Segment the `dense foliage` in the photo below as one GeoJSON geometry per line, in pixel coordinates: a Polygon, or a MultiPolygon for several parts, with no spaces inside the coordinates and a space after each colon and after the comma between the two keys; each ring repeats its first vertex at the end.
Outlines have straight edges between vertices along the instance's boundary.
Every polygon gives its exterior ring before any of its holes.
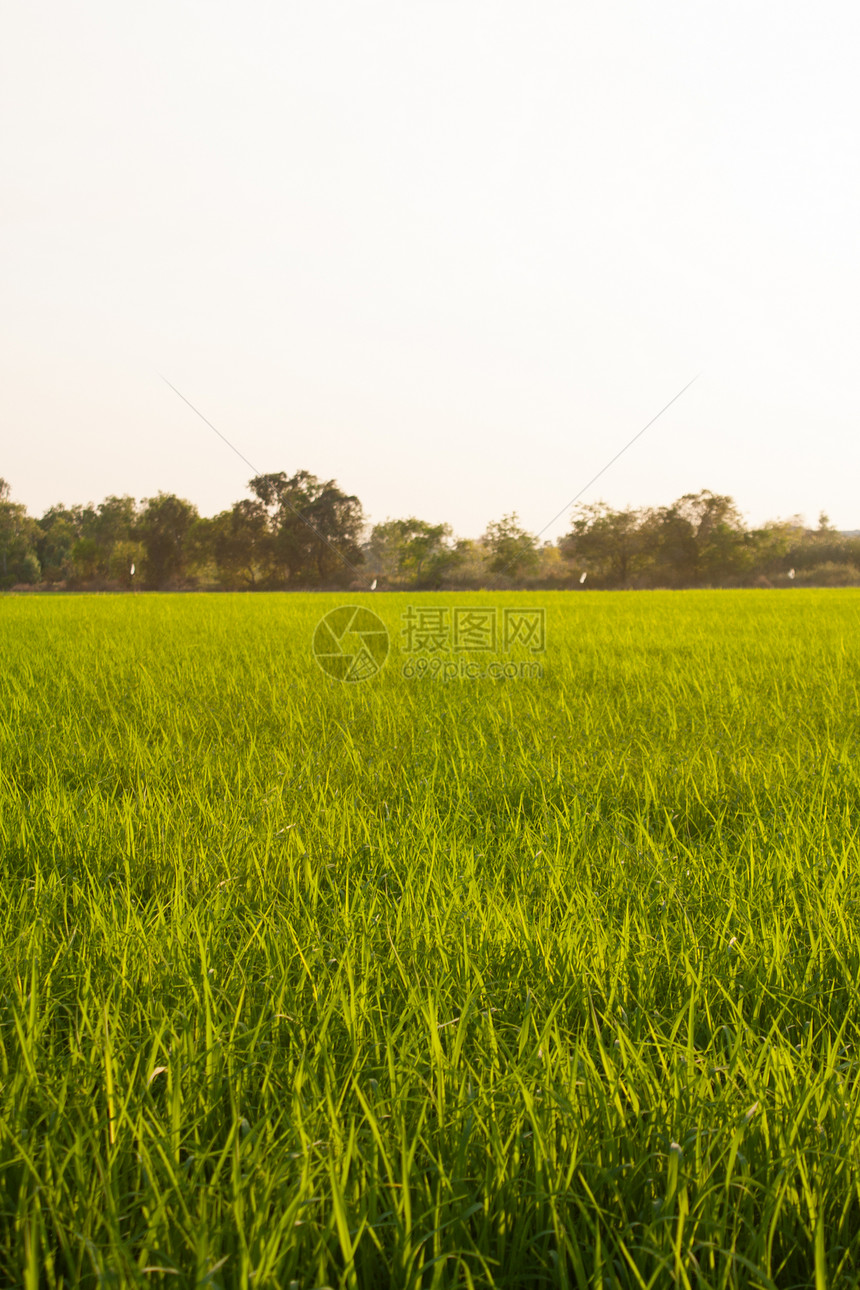
{"type": "Polygon", "coordinates": [[[96,590],[132,588],[261,590],[348,586],[428,589],[587,586],[597,588],[781,585],[860,585],[860,535],[837,533],[823,514],[816,529],[807,529],[799,517],[749,529],[731,498],[706,491],[686,495],[668,507],[615,510],[601,503],[579,507],[572,515],[570,531],[556,543],[543,542],[523,528],[515,512],[489,524],[478,540],[456,538],[450,525],[409,517],[368,525],[359,498],[303,470],[289,477],[283,472],[254,477],[248,485],[252,495],[212,518],[201,517],[192,503],[167,493],[144,499],[110,496],[97,505],[53,506],[37,520],[11,499],[9,485],[0,479],[0,589],[34,586],[96,590]]]}

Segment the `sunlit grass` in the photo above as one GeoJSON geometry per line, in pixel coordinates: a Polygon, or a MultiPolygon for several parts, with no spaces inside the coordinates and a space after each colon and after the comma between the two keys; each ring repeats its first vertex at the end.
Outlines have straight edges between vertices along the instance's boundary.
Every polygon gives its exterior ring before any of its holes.
{"type": "Polygon", "coordinates": [[[397,645],[405,596],[362,597],[390,624],[393,652],[380,675],[356,687],[327,680],[309,653],[315,623],[341,596],[4,598],[0,603],[0,1080],[0,1279],[10,1284],[251,1287],[718,1286],[856,1285],[860,1268],[860,882],[857,869],[860,593],[796,591],[469,596],[469,602],[547,605],[544,678],[512,682],[404,680],[397,645]]]}

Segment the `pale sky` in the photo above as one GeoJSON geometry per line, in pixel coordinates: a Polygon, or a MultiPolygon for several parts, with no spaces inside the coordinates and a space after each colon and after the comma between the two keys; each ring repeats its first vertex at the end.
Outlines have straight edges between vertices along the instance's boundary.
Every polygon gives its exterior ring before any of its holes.
{"type": "Polygon", "coordinates": [[[0,472],[32,511],[124,493],[179,492],[209,515],[245,495],[250,471],[159,379],[162,372],[262,471],[307,469],[359,495],[372,520],[415,514],[471,537],[511,509],[536,532],[699,370],[703,376],[583,499],[654,505],[703,487],[732,494],[751,522],[825,509],[839,528],[860,528],[860,142],[860,7],[850,3],[519,0],[245,0],[149,0],[145,3],[35,1],[5,8],[0,68],[2,198],[0,256],[0,472]]]}

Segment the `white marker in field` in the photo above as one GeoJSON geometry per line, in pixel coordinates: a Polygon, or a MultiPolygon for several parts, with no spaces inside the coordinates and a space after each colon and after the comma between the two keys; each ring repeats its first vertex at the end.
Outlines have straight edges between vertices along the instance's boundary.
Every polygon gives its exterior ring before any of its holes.
{"type": "Polygon", "coordinates": [[[788,579],[794,580],[796,575],[794,567],[788,571],[788,579]]]}
{"type": "Polygon", "coordinates": [[[377,580],[375,577],[370,587],[370,591],[375,591],[377,587],[377,580]]]}
{"type": "Polygon", "coordinates": [[[135,564],[133,561],[130,568],[130,576],[134,576],[135,572],[135,564]]]}
{"type": "Polygon", "coordinates": [[[580,585],[584,584],[587,578],[587,572],[583,572],[580,577],[579,580],[580,585]]]}

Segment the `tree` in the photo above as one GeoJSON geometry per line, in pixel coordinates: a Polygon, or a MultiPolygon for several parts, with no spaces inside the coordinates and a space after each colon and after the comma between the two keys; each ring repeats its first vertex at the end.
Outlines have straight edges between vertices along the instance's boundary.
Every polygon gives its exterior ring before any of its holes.
{"type": "Polygon", "coordinates": [[[82,507],[67,508],[61,503],[48,509],[37,522],[38,532],[36,539],[36,547],[45,580],[49,582],[58,582],[73,576],[72,552],[75,545],[83,536],[82,507]]]}
{"type": "Polygon", "coordinates": [[[174,495],[159,492],[155,498],[144,499],[144,506],[138,526],[145,557],[145,575],[147,583],[154,587],[163,587],[172,582],[180,581],[186,572],[187,560],[186,540],[191,526],[198,517],[197,509],[193,504],[174,495]]]}
{"type": "Polygon", "coordinates": [[[435,524],[411,517],[406,519],[389,520],[373,527],[368,547],[375,565],[385,576],[403,580],[417,586],[437,587],[464,560],[465,544],[453,539],[452,530],[449,524],[435,524]]]}
{"type": "Polygon", "coordinates": [[[643,527],[643,513],[634,509],[614,510],[603,502],[579,506],[574,514],[570,533],[562,538],[559,545],[565,558],[577,564],[582,571],[593,572],[612,585],[623,585],[645,565],[649,555],[647,537],[643,527]]]}
{"type": "Polygon", "coordinates": [[[133,540],[121,540],[114,542],[111,548],[108,563],[107,573],[112,582],[121,584],[125,589],[131,589],[137,580],[137,571],[142,569],[144,558],[144,552],[141,544],[133,540]]]}
{"type": "Polygon", "coordinates": [[[229,511],[224,511],[209,521],[210,529],[209,539],[220,577],[228,585],[238,585],[253,588],[266,581],[272,567],[273,547],[268,512],[260,500],[244,499],[235,503],[229,511]]]}
{"type": "MultiPolygon", "coordinates": [[[[96,507],[92,504],[67,508],[62,503],[49,508],[38,522],[37,548],[45,579],[53,582],[70,579],[87,582],[99,577],[125,582],[125,575],[118,578],[115,573],[114,548],[134,544],[137,519],[137,505],[133,497],[109,496],[96,507]]],[[[119,568],[126,557],[120,556],[119,568]]]]}
{"type": "Polygon", "coordinates": [[[40,566],[35,547],[37,528],[35,522],[27,513],[25,505],[11,501],[11,488],[5,479],[0,478],[0,588],[5,588],[16,584],[37,582],[40,577],[40,566]]]}
{"type": "Polygon", "coordinates": [[[530,572],[537,566],[539,559],[537,539],[521,527],[516,512],[490,523],[482,539],[489,553],[489,569],[493,572],[504,574],[511,578],[530,572]]]}
{"type": "Polygon", "coordinates": [[[98,544],[93,537],[81,537],[75,543],[71,552],[71,563],[74,576],[84,582],[94,579],[99,571],[101,552],[98,544]]]}
{"type": "Polygon", "coordinates": [[[683,584],[721,581],[742,571],[751,564],[751,549],[741,515],[731,497],[703,490],[695,494],[686,494],[671,505],[650,513],[647,526],[652,530],[656,561],[670,573],[671,581],[683,584]]]}
{"type": "Polygon", "coordinates": [[[137,503],[133,497],[126,495],[119,497],[111,494],[99,504],[88,527],[99,551],[99,572],[109,576],[112,565],[112,554],[117,545],[126,546],[134,541],[138,514],[137,503]]]}
{"type": "Polygon", "coordinates": [[[326,582],[343,569],[364,562],[359,543],[364,522],[362,507],[357,497],[343,493],[334,480],[323,481],[306,471],[299,471],[290,478],[283,472],[258,476],[250,481],[249,487],[265,508],[269,518],[272,562],[285,581],[326,582]]]}
{"type": "Polygon", "coordinates": [[[796,515],[788,519],[768,521],[761,528],[749,531],[748,540],[751,550],[751,559],[753,567],[763,575],[783,573],[796,564],[800,563],[799,551],[804,541],[805,530],[802,517],[796,515]]]}

